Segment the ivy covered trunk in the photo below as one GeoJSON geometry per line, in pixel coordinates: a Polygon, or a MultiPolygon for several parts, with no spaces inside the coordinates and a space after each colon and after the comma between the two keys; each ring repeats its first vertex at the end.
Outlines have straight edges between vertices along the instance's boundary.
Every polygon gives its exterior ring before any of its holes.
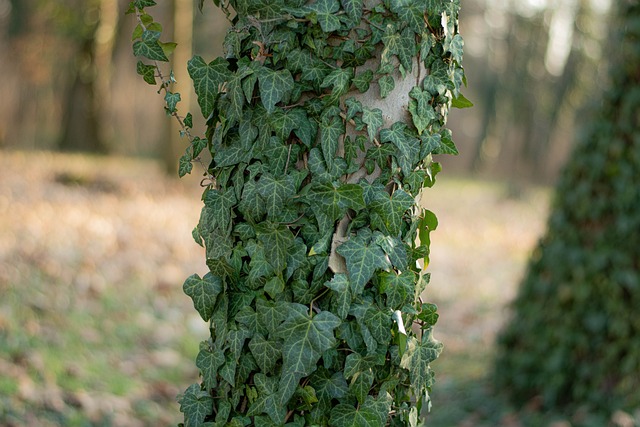
{"type": "Polygon", "coordinates": [[[617,1],[618,18],[610,27],[616,34],[611,43],[611,84],[605,95],[596,119],[591,122],[568,162],[559,181],[546,232],[534,253],[527,273],[513,306],[513,318],[499,337],[499,351],[496,363],[496,385],[507,392],[522,406],[534,399],[548,408],[566,412],[580,408],[610,414],[617,409],[634,411],[640,408],[640,241],[640,112],[640,4],[636,1],[617,1]]]}
{"type": "MultiPolygon", "coordinates": [[[[233,21],[225,41],[226,56],[208,61],[196,55],[187,65],[207,128],[204,136],[192,136],[191,115],[178,116],[176,103],[180,95],[170,92],[170,79],[162,82],[168,111],[182,122],[190,144],[180,162],[180,174],[188,173],[204,149],[213,157],[205,172],[204,206],[193,237],[206,248],[208,275],[189,277],[183,286],[203,320],[210,324],[211,337],[202,343],[196,361],[203,380],[189,387],[180,398],[185,426],[278,426],[282,425],[357,426],[415,426],[435,378],[429,364],[439,356],[443,346],[433,338],[432,329],[438,317],[435,306],[421,300],[429,278],[419,266],[429,261],[429,233],[438,225],[435,216],[421,206],[421,189],[432,186],[440,167],[433,159],[434,154],[457,152],[445,126],[449,107],[470,105],[460,92],[465,77],[461,66],[463,41],[457,31],[459,1],[441,0],[404,1],[322,0],[213,0],[233,21]]],[[[152,5],[152,0],[138,0],[131,4],[140,21],[133,52],[152,60],[162,60],[171,45],[158,42],[160,28],[142,8],[152,5]]],[[[150,82],[159,67],[139,62],[138,71],[150,82]]]]}

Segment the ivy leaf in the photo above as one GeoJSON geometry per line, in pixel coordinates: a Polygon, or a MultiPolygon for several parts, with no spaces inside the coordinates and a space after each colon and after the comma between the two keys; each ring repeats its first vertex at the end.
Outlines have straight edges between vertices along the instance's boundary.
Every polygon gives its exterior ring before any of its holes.
{"type": "Polygon", "coordinates": [[[459,153],[452,139],[451,131],[448,129],[443,129],[440,134],[441,138],[441,142],[440,146],[438,150],[434,151],[434,154],[445,154],[458,155],[459,153]]]}
{"type": "Polygon", "coordinates": [[[294,85],[294,80],[289,70],[285,69],[277,71],[271,69],[267,67],[261,67],[257,73],[259,85],[261,102],[269,114],[273,113],[275,109],[275,105],[289,95],[294,85]]]}
{"type": "Polygon", "coordinates": [[[281,323],[285,320],[287,307],[284,302],[271,302],[261,298],[256,301],[257,319],[260,325],[264,327],[269,333],[273,333],[279,329],[281,323]]]}
{"type": "Polygon", "coordinates": [[[210,348],[202,348],[199,352],[196,359],[196,366],[201,370],[204,384],[209,391],[217,386],[217,376],[218,370],[225,362],[224,354],[220,351],[211,350],[210,348]]]}
{"type": "Polygon", "coordinates": [[[331,168],[339,145],[339,141],[345,130],[345,125],[339,117],[333,117],[330,123],[323,123],[321,131],[321,145],[323,156],[327,165],[331,168]]]}
{"type": "Polygon", "coordinates": [[[341,0],[342,7],[346,13],[353,23],[360,23],[362,15],[363,9],[363,0],[341,0]]]}
{"type": "Polygon", "coordinates": [[[261,334],[255,334],[249,343],[249,348],[256,362],[256,363],[263,373],[268,374],[273,373],[282,353],[281,351],[282,343],[278,341],[273,341],[265,339],[261,334]]]}
{"type": "Polygon", "coordinates": [[[385,75],[380,77],[378,81],[379,86],[380,90],[380,97],[384,99],[394,90],[395,86],[395,82],[394,78],[390,75],[385,75]]]}
{"type": "Polygon", "coordinates": [[[424,6],[424,2],[411,0],[395,0],[391,2],[391,8],[392,12],[396,13],[400,19],[400,21],[406,23],[416,34],[421,34],[425,26],[426,26],[424,14],[425,7],[424,6]]]}
{"type": "Polygon", "coordinates": [[[269,222],[263,222],[255,227],[257,236],[263,244],[265,254],[269,254],[267,260],[277,272],[282,271],[286,266],[286,260],[288,252],[294,241],[294,237],[290,230],[285,226],[269,222]]]}
{"type": "Polygon", "coordinates": [[[202,390],[198,384],[192,384],[185,392],[181,398],[180,403],[180,411],[184,413],[184,423],[185,427],[198,427],[202,425],[205,418],[213,413],[213,399],[208,392],[202,390]]]}
{"type": "Polygon", "coordinates": [[[244,184],[242,197],[238,205],[238,209],[245,217],[247,219],[253,222],[258,222],[266,212],[264,202],[259,195],[258,188],[258,184],[252,180],[244,184]]]}
{"type": "Polygon", "coordinates": [[[219,94],[219,89],[222,84],[227,81],[231,74],[228,68],[228,63],[226,59],[219,57],[207,64],[201,56],[194,56],[187,64],[187,70],[194,84],[194,87],[203,116],[207,118],[211,115],[214,109],[215,100],[219,94]]]}
{"type": "Polygon", "coordinates": [[[386,231],[392,236],[398,236],[401,232],[403,216],[416,203],[412,196],[401,189],[397,189],[391,196],[384,192],[377,193],[375,198],[369,207],[381,218],[383,227],[382,231],[386,231]]]}
{"type": "Polygon", "coordinates": [[[385,269],[390,267],[390,264],[381,248],[376,244],[360,234],[349,239],[337,248],[337,252],[345,258],[352,291],[355,296],[362,294],[366,284],[372,277],[376,269],[385,269]]]}
{"type": "Polygon", "coordinates": [[[358,373],[354,377],[349,388],[350,390],[356,398],[359,404],[363,404],[368,395],[372,385],[375,378],[373,371],[370,369],[358,373]]]}
{"type": "Polygon", "coordinates": [[[307,196],[311,203],[328,216],[333,222],[343,216],[347,209],[352,209],[356,211],[363,210],[365,206],[362,187],[356,184],[340,184],[325,183],[314,186],[307,196]]]}
{"type": "Polygon", "coordinates": [[[155,85],[156,83],[155,75],[156,71],[156,67],[152,65],[147,65],[143,63],[143,62],[139,60],[136,67],[137,74],[141,75],[144,81],[151,85],[155,85]]]}
{"type": "Polygon", "coordinates": [[[133,52],[135,56],[141,56],[153,60],[167,62],[169,61],[162,48],[158,40],[161,34],[161,32],[145,30],[142,35],[142,39],[133,43],[133,52]]]}
{"type": "Polygon", "coordinates": [[[417,317],[424,322],[426,327],[431,327],[436,324],[440,314],[437,313],[438,308],[436,304],[430,303],[424,303],[421,307],[421,311],[417,317]]]}
{"type": "Polygon", "coordinates": [[[366,92],[369,88],[371,82],[373,78],[373,70],[367,70],[357,75],[353,78],[352,82],[357,89],[362,93],[366,92]]]}
{"type": "Polygon", "coordinates": [[[337,427],[359,427],[382,426],[386,424],[392,401],[391,397],[387,392],[385,396],[380,396],[376,399],[368,395],[364,404],[357,408],[349,404],[337,404],[331,411],[330,425],[337,427]]]}
{"type": "Polygon", "coordinates": [[[184,177],[186,174],[190,174],[192,170],[193,166],[192,161],[191,163],[192,157],[191,159],[192,156],[187,153],[186,153],[180,157],[179,162],[178,174],[180,178],[184,177]]]}
{"type": "Polygon", "coordinates": [[[363,109],[362,121],[367,125],[367,130],[370,142],[374,140],[380,128],[383,124],[382,111],[378,108],[371,109],[365,106],[363,109]]]}
{"type": "Polygon", "coordinates": [[[181,95],[178,93],[173,93],[169,91],[167,91],[164,98],[166,105],[167,110],[171,113],[173,113],[177,111],[177,104],[181,99],[181,95]]]}
{"type": "Polygon", "coordinates": [[[348,314],[352,300],[348,277],[344,274],[338,273],[329,281],[325,283],[325,286],[333,291],[334,300],[336,305],[335,309],[338,316],[344,320],[348,314]]]}
{"type": "Polygon", "coordinates": [[[254,380],[258,393],[258,397],[251,405],[247,413],[247,416],[254,416],[263,413],[267,413],[276,425],[281,425],[284,423],[285,415],[285,407],[279,404],[276,392],[277,390],[277,378],[269,377],[261,373],[256,373],[254,376],[254,380]]]}
{"type": "Polygon", "coordinates": [[[350,69],[339,68],[334,70],[325,77],[320,87],[323,88],[332,88],[332,97],[338,97],[342,95],[348,91],[351,81],[354,72],[350,69]]]}
{"type": "Polygon", "coordinates": [[[323,367],[319,367],[313,374],[310,379],[310,383],[316,391],[316,394],[320,401],[324,400],[328,402],[332,399],[340,399],[346,395],[348,391],[348,386],[342,372],[338,371],[332,374],[332,373],[323,367]]]}
{"type": "Polygon", "coordinates": [[[218,277],[214,276],[209,272],[202,278],[197,274],[190,275],[183,284],[183,292],[193,300],[194,306],[202,318],[205,322],[209,321],[213,314],[217,296],[222,292],[223,288],[222,282],[218,277]]]}
{"type": "Polygon", "coordinates": [[[409,270],[407,270],[400,274],[383,272],[380,276],[380,283],[379,287],[381,292],[387,295],[387,307],[393,310],[401,309],[405,304],[410,303],[414,296],[415,273],[409,270]]]}
{"type": "Polygon", "coordinates": [[[316,13],[316,18],[321,27],[323,32],[327,33],[339,30],[341,26],[340,21],[336,14],[340,7],[338,0],[318,0],[306,8],[310,11],[316,13]]]}
{"type": "Polygon", "coordinates": [[[237,201],[235,193],[232,189],[228,189],[222,193],[220,190],[210,190],[212,189],[206,191],[204,198],[203,216],[201,216],[201,224],[204,225],[202,228],[209,231],[216,228],[219,228],[225,231],[230,229],[232,214],[232,209],[237,201]],[[202,224],[204,218],[206,224],[202,224]]]}
{"type": "Polygon", "coordinates": [[[277,178],[267,172],[261,176],[256,189],[265,201],[268,218],[273,219],[278,218],[283,209],[287,204],[290,198],[295,195],[295,184],[292,176],[288,175],[282,176],[277,178]]]}
{"type": "Polygon", "coordinates": [[[458,64],[462,64],[463,54],[464,40],[460,34],[456,34],[451,40],[448,51],[451,52],[453,58],[458,64]]]}
{"type": "Polygon", "coordinates": [[[434,376],[430,366],[430,363],[437,359],[441,352],[443,347],[441,343],[433,339],[432,330],[428,330],[422,337],[422,342],[420,342],[414,337],[409,337],[407,344],[407,348],[401,360],[400,366],[405,369],[409,370],[410,380],[416,396],[421,395],[424,389],[433,385],[434,380],[434,376]]]}
{"type": "Polygon", "coordinates": [[[146,7],[150,7],[156,5],[156,2],[153,0],[134,0],[133,3],[135,7],[139,9],[143,9],[146,7]]]}
{"type": "Polygon", "coordinates": [[[291,302],[288,312],[287,319],[275,333],[275,337],[284,339],[284,344],[282,348],[283,356],[282,373],[279,385],[280,404],[285,406],[294,392],[300,379],[311,374],[316,368],[317,363],[323,352],[334,346],[336,342],[333,331],[342,321],[329,311],[323,311],[310,318],[307,306],[291,302]]]}
{"type": "Polygon", "coordinates": [[[453,98],[452,101],[452,107],[461,109],[473,107],[474,104],[463,95],[463,94],[459,93],[458,96],[453,98]]]}
{"type": "Polygon", "coordinates": [[[405,175],[409,175],[416,161],[420,151],[420,143],[418,139],[410,135],[405,124],[401,122],[395,122],[390,129],[381,129],[380,134],[381,142],[391,142],[397,147],[400,154],[398,157],[398,161],[405,175]]]}

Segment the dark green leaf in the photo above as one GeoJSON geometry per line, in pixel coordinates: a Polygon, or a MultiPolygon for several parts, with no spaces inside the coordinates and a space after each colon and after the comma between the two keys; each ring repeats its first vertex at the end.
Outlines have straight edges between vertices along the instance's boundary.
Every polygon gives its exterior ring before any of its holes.
{"type": "Polygon", "coordinates": [[[379,130],[383,124],[382,111],[378,108],[371,109],[365,106],[363,109],[362,121],[367,125],[367,129],[368,135],[370,141],[374,141],[379,130]]]}
{"type": "Polygon", "coordinates": [[[284,338],[282,374],[279,387],[279,392],[281,396],[280,404],[285,405],[293,394],[298,383],[301,378],[309,375],[316,369],[316,365],[323,352],[334,346],[336,342],[333,331],[341,323],[340,319],[328,311],[324,311],[311,317],[306,306],[298,304],[290,304],[286,321],[275,334],[276,338],[284,338]]]}
{"type": "Polygon", "coordinates": [[[293,78],[289,70],[285,69],[277,71],[271,69],[267,67],[261,67],[258,73],[258,77],[260,93],[260,98],[263,105],[269,114],[275,110],[275,105],[287,97],[293,88],[294,84],[293,78]]]}
{"type": "Polygon", "coordinates": [[[342,6],[347,15],[352,21],[354,23],[359,24],[361,19],[364,6],[363,0],[341,0],[342,6]]]}
{"type": "Polygon", "coordinates": [[[339,30],[341,26],[340,20],[338,18],[335,13],[339,10],[340,6],[338,0],[318,0],[308,6],[308,10],[312,11],[316,13],[316,18],[321,27],[323,32],[327,33],[339,30]]]}
{"type": "Polygon", "coordinates": [[[360,404],[364,403],[364,402],[368,395],[374,380],[374,375],[373,370],[369,369],[360,372],[356,374],[352,380],[349,388],[351,392],[356,398],[360,404]]]}
{"type": "Polygon", "coordinates": [[[352,300],[351,293],[349,286],[349,280],[345,274],[337,273],[330,281],[325,283],[325,286],[332,290],[335,302],[335,312],[343,321],[347,317],[352,300]]]}
{"type": "Polygon", "coordinates": [[[142,35],[142,39],[133,43],[133,51],[135,56],[141,56],[153,60],[168,62],[168,59],[158,41],[160,36],[160,32],[145,30],[142,35]]]}
{"type": "Polygon", "coordinates": [[[289,248],[293,245],[294,236],[287,227],[273,223],[268,222],[264,222],[256,226],[256,233],[260,241],[263,242],[265,254],[269,254],[267,259],[276,271],[282,271],[286,266],[286,260],[289,248]]]}
{"type": "Polygon", "coordinates": [[[156,67],[152,65],[145,65],[142,61],[138,61],[136,69],[137,73],[143,77],[143,80],[149,84],[154,85],[156,84],[155,74],[156,72],[156,67]]]}
{"type": "Polygon", "coordinates": [[[373,78],[373,70],[367,70],[358,74],[353,78],[352,82],[360,92],[364,93],[368,90],[371,82],[373,78]]]}
{"type": "Polygon", "coordinates": [[[277,178],[268,173],[264,173],[258,182],[257,190],[264,200],[269,219],[278,219],[283,209],[288,203],[290,198],[295,195],[295,184],[293,178],[289,175],[281,176],[277,178]]]}
{"type": "Polygon", "coordinates": [[[191,155],[187,153],[186,153],[180,157],[179,162],[178,174],[181,178],[185,176],[187,174],[191,173],[193,167],[191,155]]]}
{"type": "Polygon", "coordinates": [[[281,351],[282,343],[279,341],[266,340],[261,334],[255,334],[249,343],[249,348],[257,364],[264,374],[268,374],[273,373],[277,363],[281,356],[281,351]]]}
{"type": "Polygon", "coordinates": [[[217,297],[223,291],[223,286],[221,280],[208,272],[202,279],[198,274],[194,274],[187,278],[183,285],[183,290],[185,294],[192,298],[194,306],[204,321],[209,321],[213,313],[217,297]]]}
{"type": "Polygon", "coordinates": [[[207,416],[212,414],[213,410],[213,398],[205,391],[201,391],[199,384],[192,384],[184,393],[180,400],[180,411],[184,413],[184,423],[185,427],[197,427],[201,426],[207,416]]]}
{"type": "Polygon", "coordinates": [[[201,370],[203,381],[209,391],[217,386],[217,376],[218,370],[225,362],[224,354],[220,351],[213,350],[209,348],[202,348],[198,354],[196,360],[196,366],[201,370]]]}
{"type": "Polygon", "coordinates": [[[380,276],[380,291],[387,295],[387,307],[393,310],[401,309],[406,304],[413,302],[414,295],[415,273],[408,270],[400,274],[383,272],[380,276]]]}
{"type": "Polygon", "coordinates": [[[395,86],[395,82],[394,78],[390,75],[383,75],[378,81],[379,86],[380,90],[380,97],[385,98],[394,90],[395,86]]]}
{"type": "Polygon", "coordinates": [[[207,64],[201,56],[194,56],[187,64],[187,69],[190,76],[194,83],[194,87],[203,116],[208,119],[214,109],[215,98],[219,95],[220,86],[227,81],[231,74],[228,69],[228,61],[219,57],[207,64]]]}
{"type": "Polygon", "coordinates": [[[371,209],[380,217],[384,228],[380,231],[387,231],[390,235],[395,237],[399,235],[401,231],[404,214],[415,204],[414,198],[402,189],[398,189],[390,196],[385,192],[377,193],[375,198],[370,205],[371,209]]]}
{"type": "Polygon", "coordinates": [[[181,95],[178,93],[173,93],[169,91],[167,91],[164,98],[166,105],[167,110],[171,113],[177,112],[177,107],[176,109],[177,104],[181,99],[181,95]]]}
{"type": "Polygon", "coordinates": [[[345,258],[350,280],[352,291],[355,296],[362,294],[366,284],[371,278],[376,269],[385,269],[390,267],[390,264],[381,248],[364,237],[360,235],[351,238],[337,248],[337,252],[345,258]]]}
{"type": "Polygon", "coordinates": [[[408,337],[407,349],[402,358],[400,366],[403,368],[408,369],[412,386],[415,391],[415,395],[420,395],[426,387],[430,387],[433,383],[433,374],[431,370],[430,363],[437,359],[442,350],[442,344],[434,339],[430,330],[422,336],[422,342],[420,342],[414,337],[408,337]]]}

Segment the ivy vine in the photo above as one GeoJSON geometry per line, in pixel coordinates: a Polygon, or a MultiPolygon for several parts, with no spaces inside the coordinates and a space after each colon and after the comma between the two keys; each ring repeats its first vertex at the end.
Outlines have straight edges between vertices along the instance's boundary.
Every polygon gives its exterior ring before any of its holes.
{"type": "Polygon", "coordinates": [[[156,1],[134,0],[128,10],[139,19],[134,38],[133,53],[147,61],[138,61],[137,72],[151,85],[159,78],[167,112],[179,120],[189,144],[180,161],[179,176],[191,173],[194,161],[203,164],[206,185],[200,221],[192,233],[196,242],[206,248],[207,275],[188,277],[183,287],[204,321],[209,322],[211,337],[202,343],[195,362],[201,373],[202,383],[192,385],[179,397],[185,426],[386,426],[416,426],[423,406],[428,404],[434,375],[429,364],[439,356],[443,346],[433,338],[432,329],[438,318],[437,307],[420,298],[430,278],[418,261],[428,264],[430,233],[438,226],[434,214],[420,206],[421,189],[432,186],[441,167],[432,157],[437,154],[458,154],[445,121],[450,108],[471,106],[459,90],[466,83],[462,66],[463,40],[458,33],[459,0],[213,0],[233,23],[224,40],[225,56],[209,61],[195,55],[187,64],[207,131],[195,137],[191,113],[178,115],[179,94],[171,91],[173,77],[163,75],[158,63],[165,61],[175,45],[160,42],[162,27],[146,12],[156,1]],[[206,166],[200,156],[207,149],[212,161],[206,166]]]}

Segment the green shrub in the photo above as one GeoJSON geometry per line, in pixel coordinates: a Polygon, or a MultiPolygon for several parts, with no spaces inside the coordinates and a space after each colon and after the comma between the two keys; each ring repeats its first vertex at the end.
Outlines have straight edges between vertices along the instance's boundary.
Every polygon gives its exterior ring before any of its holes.
{"type": "Polygon", "coordinates": [[[640,232],[640,132],[640,6],[635,2],[621,2],[620,24],[613,27],[623,29],[623,37],[613,41],[612,84],[606,93],[598,115],[576,147],[561,176],[546,233],[534,253],[518,296],[513,305],[514,316],[499,338],[499,352],[495,366],[497,387],[510,393],[516,402],[522,405],[536,397],[548,408],[564,411],[581,407],[611,413],[617,408],[629,409],[640,408],[640,232]]]}
{"type": "MultiPolygon", "coordinates": [[[[310,2],[303,0],[215,1],[233,22],[224,42],[226,55],[210,62],[196,55],[187,65],[207,128],[204,136],[192,136],[192,115],[178,116],[179,94],[171,93],[171,80],[162,76],[157,63],[138,62],[138,72],[152,85],[160,75],[167,111],[181,121],[190,144],[180,162],[180,175],[188,174],[204,149],[210,151],[213,160],[205,168],[204,208],[193,236],[205,249],[210,274],[189,276],[183,286],[203,320],[210,323],[211,338],[201,344],[196,362],[203,382],[191,385],[179,399],[186,425],[237,426],[254,425],[415,426],[435,378],[429,364],[441,353],[442,345],[432,338],[432,328],[438,318],[436,306],[420,299],[429,279],[416,262],[429,259],[429,233],[438,225],[434,215],[419,205],[421,188],[432,186],[440,167],[432,155],[457,152],[445,124],[449,107],[471,105],[459,92],[465,80],[461,65],[463,41],[457,31],[458,1],[403,1],[321,0],[310,2]]],[[[134,54],[152,61],[165,61],[174,45],[159,42],[161,27],[144,11],[154,0],[136,0],[129,9],[140,21],[134,33],[134,54]]]]}

